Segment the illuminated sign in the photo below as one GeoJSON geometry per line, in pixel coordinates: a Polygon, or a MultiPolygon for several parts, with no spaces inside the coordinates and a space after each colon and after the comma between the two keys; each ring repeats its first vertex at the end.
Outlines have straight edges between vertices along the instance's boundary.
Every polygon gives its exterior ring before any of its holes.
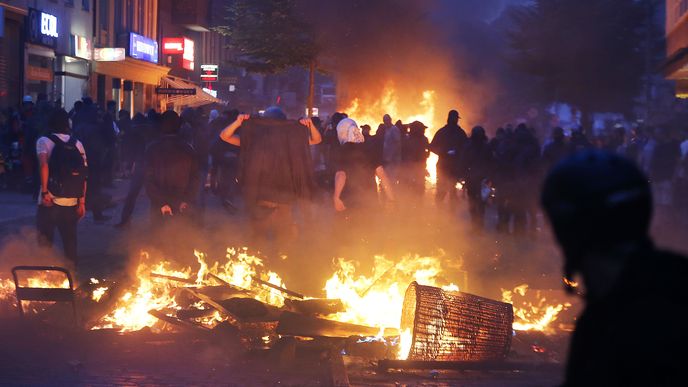
{"type": "Polygon", "coordinates": [[[219,66],[214,64],[202,64],[201,67],[201,72],[200,77],[201,81],[206,82],[215,82],[218,80],[219,72],[219,66]]]}
{"type": "Polygon", "coordinates": [[[184,38],[163,38],[162,43],[163,48],[162,49],[163,54],[184,54],[184,38]]]}
{"type": "Polygon", "coordinates": [[[101,62],[116,61],[125,61],[125,48],[95,48],[93,51],[93,60],[101,62]]]}
{"type": "Polygon", "coordinates": [[[28,40],[32,43],[43,45],[55,48],[59,37],[58,28],[58,18],[51,14],[37,10],[33,8],[29,8],[27,18],[28,40]]]}
{"type": "Polygon", "coordinates": [[[206,88],[202,88],[203,91],[208,94],[212,96],[213,97],[217,98],[218,92],[217,90],[214,90],[206,88]]]}
{"type": "Polygon", "coordinates": [[[41,23],[40,30],[41,34],[48,36],[57,38],[59,36],[57,30],[57,18],[53,15],[42,12],[41,15],[41,23]]]}
{"type": "Polygon", "coordinates": [[[158,43],[154,40],[135,33],[130,33],[130,38],[129,55],[133,58],[158,64],[158,43]]]}
{"type": "Polygon", "coordinates": [[[156,94],[171,95],[195,95],[196,93],[196,89],[194,88],[170,88],[158,87],[154,90],[156,90],[156,94]]]}
{"type": "Polygon", "coordinates": [[[76,35],[72,35],[72,40],[71,55],[75,57],[90,60],[91,58],[91,48],[90,41],[85,37],[76,35]]]}
{"type": "Polygon", "coordinates": [[[193,71],[195,66],[194,65],[194,55],[195,57],[194,48],[194,41],[187,38],[183,38],[184,46],[182,60],[182,68],[193,71]]]}

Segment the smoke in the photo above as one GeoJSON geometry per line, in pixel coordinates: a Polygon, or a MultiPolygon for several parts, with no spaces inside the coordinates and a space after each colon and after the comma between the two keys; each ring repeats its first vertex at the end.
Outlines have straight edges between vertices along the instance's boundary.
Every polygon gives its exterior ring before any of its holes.
{"type": "Polygon", "coordinates": [[[469,125],[485,124],[498,94],[503,92],[499,71],[505,70],[499,64],[503,44],[502,30],[492,25],[506,6],[515,1],[499,0],[484,1],[408,0],[391,0],[332,2],[301,0],[300,5],[307,19],[314,27],[318,42],[322,51],[320,67],[336,77],[340,108],[344,109],[356,97],[364,107],[381,98],[387,86],[395,88],[399,109],[406,115],[417,114],[418,104],[424,90],[434,90],[436,98],[435,121],[427,124],[441,125],[448,110],[457,108],[469,125]]]}

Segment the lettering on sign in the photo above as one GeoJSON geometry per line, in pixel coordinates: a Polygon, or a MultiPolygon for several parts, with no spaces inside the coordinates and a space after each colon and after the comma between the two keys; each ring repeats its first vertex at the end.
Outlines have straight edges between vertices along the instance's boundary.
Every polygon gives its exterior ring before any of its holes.
{"type": "Polygon", "coordinates": [[[40,32],[44,35],[57,38],[58,37],[57,24],[57,17],[46,13],[41,13],[41,27],[40,32]]]}

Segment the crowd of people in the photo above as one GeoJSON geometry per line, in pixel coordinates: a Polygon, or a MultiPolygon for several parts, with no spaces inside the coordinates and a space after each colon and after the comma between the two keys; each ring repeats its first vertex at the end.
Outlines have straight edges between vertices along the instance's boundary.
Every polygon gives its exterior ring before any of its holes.
{"type": "MultiPolygon", "coordinates": [[[[307,168],[310,173],[266,178],[299,180],[289,203],[259,197],[256,203],[247,203],[242,184],[258,171],[242,172],[242,123],[251,117],[236,110],[210,110],[187,108],[180,113],[149,111],[145,114],[116,111],[114,100],[101,107],[87,97],[75,103],[69,112],[51,104],[43,94],[35,101],[28,95],[19,109],[6,109],[0,116],[0,183],[3,189],[21,190],[33,194],[40,204],[39,229],[49,241],[55,228],[69,241],[67,256],[76,259],[75,222],[89,210],[96,222],[104,222],[116,214],[105,215],[115,205],[103,189],[112,185],[115,178],[129,178],[128,192],[115,227],[129,226],[138,196],[144,189],[150,200],[154,223],[171,216],[183,215],[201,224],[207,200],[215,196],[229,214],[236,214],[244,207],[250,217],[271,221],[274,213],[281,213],[279,222],[292,223],[291,211],[300,199],[310,199],[328,204],[341,219],[364,219],[373,210],[384,207],[394,209],[401,200],[405,207],[422,208],[424,195],[428,192],[426,163],[432,152],[438,157],[434,199],[437,207],[454,210],[465,197],[474,230],[481,231],[486,228],[486,208],[495,207],[497,232],[522,235],[535,232],[538,209],[537,197],[545,173],[564,157],[585,149],[604,149],[636,162],[651,179],[656,205],[674,208],[673,214],[685,214],[688,207],[688,137],[684,128],[663,127],[659,128],[616,126],[594,137],[580,128],[567,132],[556,126],[545,141],[539,140],[534,129],[523,123],[497,128],[491,138],[484,127],[477,126],[467,131],[460,126],[461,115],[455,110],[448,112],[446,125],[436,130],[431,140],[425,136],[427,125],[419,121],[404,123],[385,114],[373,135],[369,124],[360,125],[344,112],[337,112],[324,121],[317,117],[301,121],[304,137],[293,145],[308,149],[309,156],[296,165],[291,155],[274,164],[287,171],[307,168]],[[53,147],[61,150],[73,138],[77,141],[70,144],[81,151],[87,171],[82,177],[84,181],[82,192],[57,195],[55,166],[51,164],[53,147]],[[46,215],[45,209],[51,205],[75,207],[67,228],[59,215],[46,215]]],[[[273,107],[265,111],[266,118],[287,120],[279,108],[273,107]]],[[[279,144],[272,144],[268,157],[277,162],[279,144]]]]}

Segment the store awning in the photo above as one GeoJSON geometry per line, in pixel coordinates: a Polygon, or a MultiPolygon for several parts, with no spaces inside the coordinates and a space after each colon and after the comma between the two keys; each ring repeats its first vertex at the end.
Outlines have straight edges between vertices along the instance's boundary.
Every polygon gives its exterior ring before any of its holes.
{"type": "Polygon", "coordinates": [[[167,103],[172,103],[178,107],[196,107],[215,103],[220,104],[225,104],[225,102],[208,94],[199,86],[187,80],[167,75],[161,79],[161,86],[166,88],[187,89],[192,88],[196,89],[196,95],[171,95],[167,97],[167,103]]]}
{"type": "Polygon", "coordinates": [[[166,76],[171,69],[168,67],[162,66],[128,57],[124,61],[114,62],[95,62],[95,73],[106,75],[116,78],[152,85],[158,85],[162,77],[166,76]]]}

